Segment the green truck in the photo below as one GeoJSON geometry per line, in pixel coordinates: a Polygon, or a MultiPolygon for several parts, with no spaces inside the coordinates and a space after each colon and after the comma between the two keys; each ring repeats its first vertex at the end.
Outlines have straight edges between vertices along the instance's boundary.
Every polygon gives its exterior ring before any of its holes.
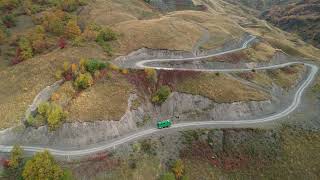
{"type": "Polygon", "coordinates": [[[171,126],[172,124],[172,123],[171,119],[167,119],[169,120],[159,121],[157,123],[157,127],[158,129],[167,128],[171,126]]]}

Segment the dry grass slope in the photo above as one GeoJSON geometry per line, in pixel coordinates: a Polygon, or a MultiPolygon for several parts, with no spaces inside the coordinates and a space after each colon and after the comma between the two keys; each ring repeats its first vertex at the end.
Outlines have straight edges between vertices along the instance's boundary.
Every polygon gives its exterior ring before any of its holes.
{"type": "Polygon", "coordinates": [[[199,76],[197,78],[187,79],[177,84],[177,91],[180,92],[192,94],[197,95],[201,95],[219,103],[227,103],[243,101],[261,101],[269,99],[269,95],[263,92],[247,86],[241,83],[241,82],[223,74],[218,75],[212,74],[207,74],[203,73],[199,76]]]}
{"type": "Polygon", "coordinates": [[[106,78],[99,82],[90,88],[81,93],[78,97],[71,101],[67,109],[68,112],[67,121],[72,122],[78,121],[82,122],[87,121],[110,120],[119,120],[124,114],[127,108],[129,95],[133,91],[133,86],[127,82],[125,78],[119,75],[112,77],[112,79],[106,78]]]}

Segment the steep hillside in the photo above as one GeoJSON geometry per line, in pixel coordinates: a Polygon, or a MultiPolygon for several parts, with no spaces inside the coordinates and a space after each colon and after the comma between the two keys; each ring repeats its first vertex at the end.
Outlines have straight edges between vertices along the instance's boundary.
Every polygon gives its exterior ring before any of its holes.
{"type": "Polygon", "coordinates": [[[266,10],[274,6],[284,5],[295,2],[299,2],[301,0],[226,0],[229,2],[234,4],[238,4],[243,5],[247,7],[261,11],[266,10]]]}
{"type": "Polygon", "coordinates": [[[275,25],[286,31],[298,34],[300,36],[306,41],[320,48],[320,0],[310,0],[308,1],[304,1],[297,3],[290,4],[285,6],[276,6],[267,11],[260,16],[275,25]]]}

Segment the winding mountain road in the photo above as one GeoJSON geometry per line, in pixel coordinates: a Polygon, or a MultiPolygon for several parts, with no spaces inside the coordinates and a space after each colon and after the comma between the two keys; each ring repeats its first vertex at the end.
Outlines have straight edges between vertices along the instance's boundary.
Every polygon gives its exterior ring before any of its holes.
{"type": "MultiPolygon", "coordinates": [[[[175,124],[169,129],[176,129],[186,127],[195,127],[215,125],[232,125],[236,126],[238,125],[255,124],[273,121],[281,118],[285,117],[291,113],[298,107],[301,102],[302,97],[303,93],[307,87],[311,84],[315,77],[318,71],[318,67],[315,65],[306,63],[302,63],[310,69],[308,75],[304,81],[300,86],[294,95],[293,101],[291,103],[286,109],[273,115],[267,117],[256,119],[247,120],[227,121],[207,121],[195,122],[181,123],[175,124]]],[[[151,129],[143,130],[134,134],[130,135],[98,147],[76,150],[62,150],[50,148],[43,147],[21,146],[25,151],[33,153],[48,150],[55,156],[65,156],[69,157],[74,156],[83,156],[100,152],[137,139],[155,133],[160,133],[164,130],[153,128],[151,129]]],[[[136,66],[140,68],[152,68],[166,70],[190,70],[194,71],[215,72],[235,72],[249,71],[253,70],[249,68],[233,69],[195,69],[174,68],[156,67],[145,65],[145,64],[153,62],[161,62],[184,61],[188,61],[199,60],[230,53],[242,50],[248,47],[248,44],[256,38],[252,36],[252,37],[243,44],[242,47],[224,52],[219,53],[206,56],[196,57],[192,58],[178,59],[160,59],[144,60],[137,63],[136,62],[136,66]]],[[[255,68],[256,70],[275,69],[295,64],[303,64],[300,62],[290,62],[286,63],[274,65],[255,68]]],[[[10,152],[13,146],[0,145],[0,152],[10,152]]]]}

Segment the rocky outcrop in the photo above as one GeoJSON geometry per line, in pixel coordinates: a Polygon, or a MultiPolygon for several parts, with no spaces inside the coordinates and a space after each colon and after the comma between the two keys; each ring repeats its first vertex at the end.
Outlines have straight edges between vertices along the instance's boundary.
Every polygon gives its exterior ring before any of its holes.
{"type": "Polygon", "coordinates": [[[255,116],[266,114],[274,111],[273,104],[269,101],[260,101],[226,103],[216,103],[209,99],[203,96],[174,92],[162,106],[157,108],[159,114],[169,117],[174,117],[176,121],[206,121],[213,120],[211,121],[231,120],[229,121],[251,118],[255,116]]]}

